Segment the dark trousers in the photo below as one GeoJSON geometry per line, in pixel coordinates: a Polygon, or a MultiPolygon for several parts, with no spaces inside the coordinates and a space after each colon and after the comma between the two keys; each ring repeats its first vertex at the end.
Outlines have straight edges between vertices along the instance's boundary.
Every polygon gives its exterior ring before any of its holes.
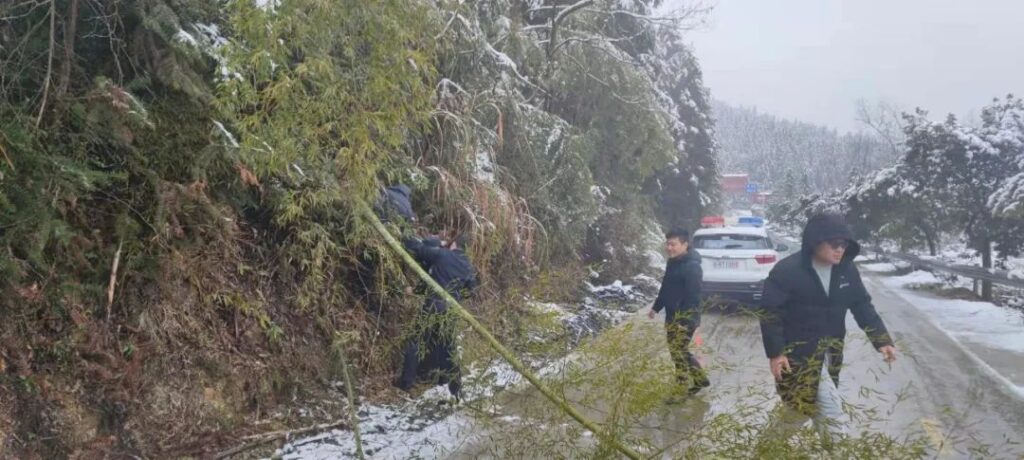
{"type": "Polygon", "coordinates": [[[696,358],[690,350],[690,343],[696,327],[693,321],[677,320],[666,322],[666,334],[669,351],[677,372],[677,378],[680,384],[687,387],[694,385],[707,386],[708,382],[707,375],[696,358]]]}
{"type": "Polygon", "coordinates": [[[427,324],[419,335],[410,338],[403,348],[403,363],[398,383],[399,388],[409,390],[419,381],[425,381],[436,384],[447,384],[452,395],[458,396],[461,390],[461,371],[456,359],[457,347],[454,335],[443,323],[427,324]]]}
{"type": "MultiPolygon", "coordinates": [[[[842,348],[827,349],[824,345],[815,355],[808,358],[790,357],[791,371],[783,374],[782,380],[776,382],[777,391],[784,403],[796,411],[811,417],[817,413],[817,395],[823,364],[828,363],[828,372],[837,388],[839,384],[839,373],[843,362],[842,348]],[[824,358],[828,354],[828,359],[824,358]]],[[[841,347],[842,343],[837,346],[841,347]]]]}

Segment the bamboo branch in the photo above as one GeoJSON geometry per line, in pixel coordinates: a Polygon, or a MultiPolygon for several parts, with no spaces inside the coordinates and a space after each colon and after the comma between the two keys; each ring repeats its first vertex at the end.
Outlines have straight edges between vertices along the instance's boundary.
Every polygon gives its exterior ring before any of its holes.
{"type": "Polygon", "coordinates": [[[428,286],[434,293],[442,298],[456,314],[468,323],[474,331],[481,335],[489,345],[495,351],[532,385],[561,410],[595,435],[598,439],[631,459],[642,459],[643,455],[613,437],[596,423],[585,416],[562,399],[491,334],[489,330],[483,325],[429,275],[405,249],[402,245],[387,229],[366,203],[360,202],[357,206],[357,211],[385,240],[391,248],[428,286]]]}
{"type": "MultiPolygon", "coordinates": [[[[15,167],[6,150],[2,142],[0,142],[0,153],[4,158],[7,164],[10,168],[12,172],[16,171],[15,167]]],[[[1,131],[0,135],[4,135],[1,131]]],[[[3,137],[6,139],[6,136],[3,137]]]]}
{"type": "Polygon", "coordinates": [[[113,261],[109,280],[107,292],[106,319],[109,324],[111,317],[111,309],[114,298],[114,294],[117,277],[117,273],[120,261],[123,243],[124,242],[120,242],[113,261]]]}

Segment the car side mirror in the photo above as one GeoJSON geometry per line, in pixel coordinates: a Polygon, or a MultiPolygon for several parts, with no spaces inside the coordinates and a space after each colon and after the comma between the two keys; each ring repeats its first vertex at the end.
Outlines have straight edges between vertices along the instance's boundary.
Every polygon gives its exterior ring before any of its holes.
{"type": "Polygon", "coordinates": [[[787,245],[783,244],[778,244],[776,247],[776,251],[779,252],[785,252],[789,251],[789,247],[787,245]]]}

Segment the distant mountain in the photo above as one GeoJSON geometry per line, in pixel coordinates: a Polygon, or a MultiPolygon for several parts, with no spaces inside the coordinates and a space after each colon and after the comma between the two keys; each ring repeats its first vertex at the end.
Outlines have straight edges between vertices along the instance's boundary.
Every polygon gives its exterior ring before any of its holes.
{"type": "Polygon", "coordinates": [[[812,192],[827,192],[843,186],[854,176],[891,164],[895,157],[888,145],[873,135],[865,133],[853,133],[841,134],[831,127],[804,122],[784,119],[768,113],[759,112],[756,108],[739,107],[715,100],[712,104],[712,112],[715,119],[721,172],[748,172],[752,181],[761,183],[784,197],[790,197],[812,192]]]}

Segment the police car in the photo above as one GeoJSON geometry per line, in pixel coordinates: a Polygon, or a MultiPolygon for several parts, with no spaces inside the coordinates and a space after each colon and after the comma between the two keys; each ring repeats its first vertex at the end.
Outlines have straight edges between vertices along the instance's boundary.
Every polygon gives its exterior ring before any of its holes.
{"type": "Polygon", "coordinates": [[[696,231],[692,237],[691,246],[701,254],[703,273],[702,295],[711,307],[735,305],[757,305],[760,300],[764,280],[780,257],[780,252],[786,252],[789,248],[785,245],[774,245],[764,226],[764,220],[758,217],[746,216],[735,218],[735,222],[728,226],[724,217],[713,216],[703,218],[701,222],[702,228],[696,231]]]}

